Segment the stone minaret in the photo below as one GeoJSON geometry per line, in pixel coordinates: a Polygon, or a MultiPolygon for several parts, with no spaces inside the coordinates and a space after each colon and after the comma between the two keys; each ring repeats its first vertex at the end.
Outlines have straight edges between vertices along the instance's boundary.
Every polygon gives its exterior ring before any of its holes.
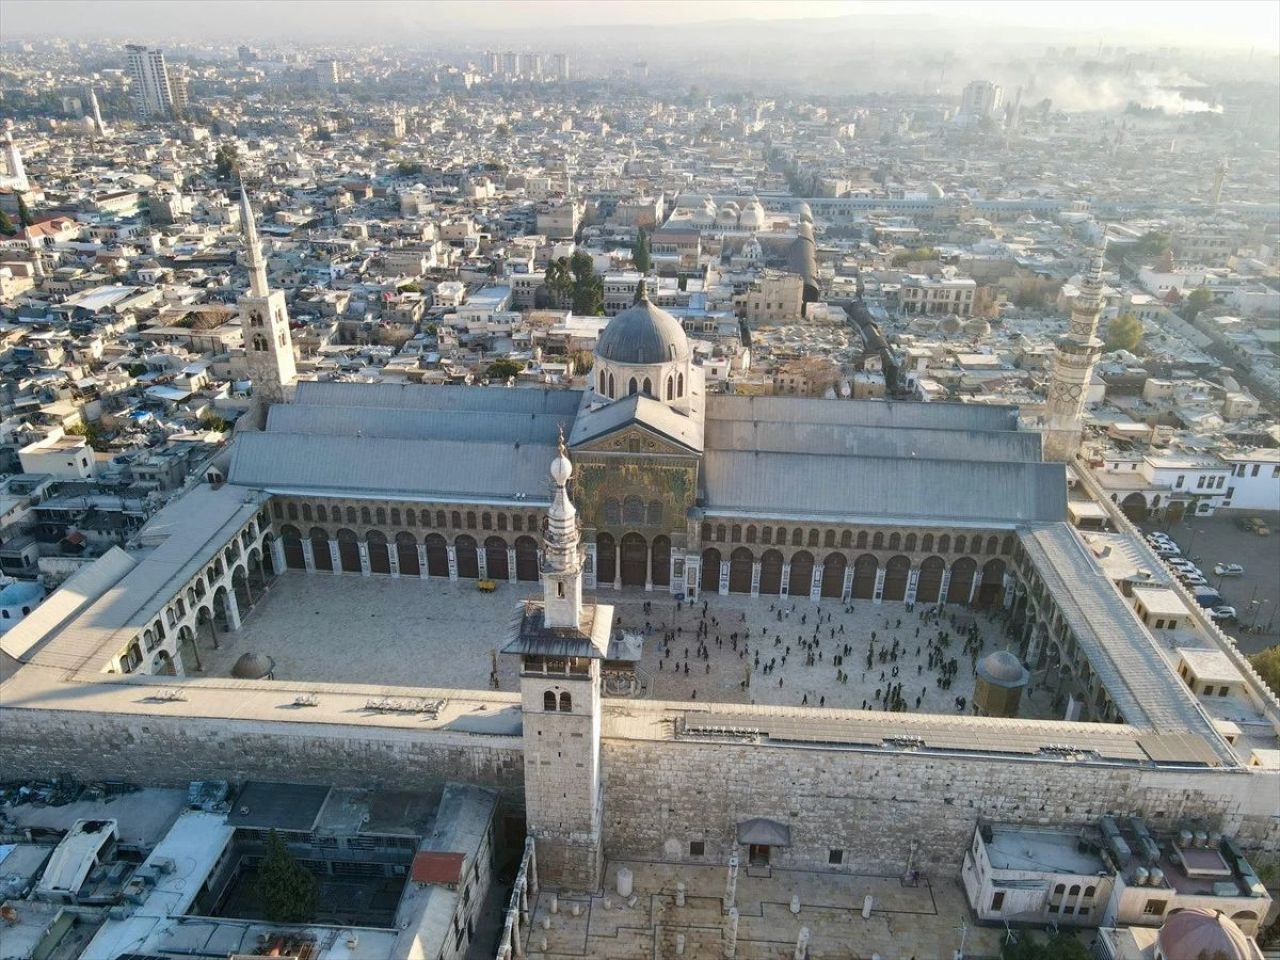
{"type": "Polygon", "coordinates": [[[296,363],[289,329],[287,309],[283,292],[269,288],[265,261],[248,197],[242,187],[240,200],[241,224],[245,245],[245,264],[249,271],[250,290],[238,300],[247,364],[255,395],[265,403],[283,402],[286,398],[286,390],[296,379],[296,363]]]}
{"type": "Polygon", "coordinates": [[[602,818],[603,797],[600,768],[601,701],[601,661],[608,653],[613,607],[582,603],[583,553],[575,510],[566,488],[573,471],[562,436],[550,472],[554,491],[543,538],[542,597],[520,603],[512,635],[503,652],[521,656],[525,810],[528,833],[535,838],[540,876],[550,885],[573,891],[594,891],[600,887],[603,865],[602,818]]]}
{"type": "Polygon", "coordinates": [[[1097,326],[1103,303],[1104,244],[1096,253],[1087,276],[1073,304],[1067,333],[1057,340],[1053,370],[1045,409],[1044,454],[1047,460],[1070,462],[1079,447],[1081,438],[1083,409],[1094,366],[1101,352],[1102,343],[1097,336],[1097,326]]]}
{"type": "Polygon", "coordinates": [[[88,87],[88,96],[90,107],[90,113],[94,126],[94,135],[97,137],[105,137],[107,132],[101,114],[98,100],[94,88],[88,87]]]}

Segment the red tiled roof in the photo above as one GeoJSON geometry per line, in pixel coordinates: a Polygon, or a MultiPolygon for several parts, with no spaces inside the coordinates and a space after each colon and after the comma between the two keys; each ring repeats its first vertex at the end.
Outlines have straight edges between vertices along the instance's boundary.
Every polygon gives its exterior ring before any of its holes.
{"type": "Polygon", "coordinates": [[[459,853],[437,852],[417,852],[412,863],[411,878],[414,883],[457,884],[460,879],[465,855],[459,853]]]}

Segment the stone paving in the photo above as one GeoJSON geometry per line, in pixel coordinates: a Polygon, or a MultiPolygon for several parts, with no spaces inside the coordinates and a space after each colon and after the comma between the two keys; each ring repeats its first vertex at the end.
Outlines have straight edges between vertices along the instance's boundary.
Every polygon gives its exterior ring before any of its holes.
{"type": "MultiPolygon", "coordinates": [[[[881,709],[890,685],[901,683],[903,705],[908,712],[972,713],[973,663],[979,655],[1004,646],[1001,615],[946,606],[938,617],[921,605],[909,611],[904,603],[813,601],[734,595],[708,597],[704,603],[678,605],[667,594],[605,590],[593,596],[612,605],[622,628],[647,634],[640,670],[646,685],[641,695],[653,699],[881,709]],[[949,687],[939,685],[938,659],[956,660],[949,687]],[[929,640],[949,633],[949,642],[931,667],[929,640]],[[982,641],[967,654],[964,640],[973,625],[982,641]],[[706,623],[705,659],[699,658],[696,631],[706,623]],[[670,644],[661,643],[666,632],[675,631],[670,644]],[[891,656],[895,639],[899,643],[896,662],[891,656]],[[836,654],[844,655],[842,666],[832,663],[836,654]]],[[[236,659],[249,649],[275,658],[275,678],[460,689],[488,689],[494,653],[505,641],[515,602],[532,594],[532,584],[501,584],[493,595],[480,593],[472,582],[288,573],[279,578],[246,616],[240,632],[220,633],[217,651],[206,634],[201,636],[201,657],[207,676],[227,676],[236,659]]],[[[498,656],[498,685],[505,692],[519,689],[515,659],[498,656]]],[[[1026,698],[1021,716],[1052,716],[1047,693],[1026,698]]]]}
{"type": "MultiPolygon", "coordinates": [[[[852,960],[856,958],[950,958],[964,936],[966,957],[993,957],[999,954],[1000,931],[973,927],[963,892],[955,879],[921,879],[917,886],[905,886],[899,879],[856,874],[766,870],[756,877],[740,869],[734,902],[740,914],[735,955],[739,960],[791,960],[802,928],[809,929],[808,960],[852,960]],[[863,918],[864,899],[872,897],[870,916],[863,918]],[[790,912],[793,895],[800,898],[799,914],[790,912]]],[[[725,958],[729,921],[721,899],[725,890],[727,868],[644,861],[608,862],[603,896],[560,896],[553,915],[551,892],[539,893],[527,939],[528,957],[543,960],[589,957],[604,960],[634,960],[676,957],[678,937],[683,937],[685,958],[725,958]],[[625,866],[633,872],[632,899],[616,895],[617,867],[625,866]],[[677,882],[687,885],[684,906],[677,904],[677,882]]]]}

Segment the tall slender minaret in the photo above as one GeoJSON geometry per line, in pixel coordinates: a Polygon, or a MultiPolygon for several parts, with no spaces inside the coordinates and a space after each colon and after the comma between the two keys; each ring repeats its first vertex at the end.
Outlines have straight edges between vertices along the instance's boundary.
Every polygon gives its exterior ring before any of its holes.
{"type": "Polygon", "coordinates": [[[1212,192],[1212,206],[1215,211],[1219,208],[1226,177],[1229,167],[1227,158],[1223,157],[1217,165],[1214,178],[1212,192]]]}
{"type": "Polygon", "coordinates": [[[21,193],[28,191],[30,187],[19,149],[13,139],[11,131],[6,136],[4,148],[6,175],[0,178],[0,186],[21,193]]]}
{"type": "Polygon", "coordinates": [[[609,653],[613,606],[582,603],[583,553],[575,510],[566,488],[573,471],[561,433],[558,452],[550,467],[553,494],[543,538],[542,597],[520,603],[512,635],[503,652],[520,656],[526,826],[536,842],[540,876],[550,885],[577,891],[594,891],[600,887],[603,869],[603,799],[600,752],[601,712],[601,662],[609,653]]]}
{"type": "Polygon", "coordinates": [[[289,327],[287,309],[283,292],[269,287],[265,260],[262,253],[252,209],[246,192],[242,186],[240,202],[241,225],[245,246],[245,264],[249,272],[251,289],[238,300],[247,363],[255,395],[266,403],[284,402],[287,389],[296,379],[296,365],[289,327]]]}
{"type": "Polygon", "coordinates": [[[1067,333],[1056,341],[1054,366],[1045,409],[1044,452],[1046,460],[1070,461],[1080,446],[1083,409],[1094,366],[1101,352],[1102,342],[1096,335],[1098,322],[1103,303],[1103,277],[1106,240],[1104,234],[1102,246],[1095,252],[1088,274],[1073,304],[1067,333]]]}
{"type": "Polygon", "coordinates": [[[90,113],[94,126],[94,135],[98,137],[105,137],[107,133],[101,114],[98,100],[95,91],[93,87],[88,87],[88,96],[90,107],[90,113]]]}

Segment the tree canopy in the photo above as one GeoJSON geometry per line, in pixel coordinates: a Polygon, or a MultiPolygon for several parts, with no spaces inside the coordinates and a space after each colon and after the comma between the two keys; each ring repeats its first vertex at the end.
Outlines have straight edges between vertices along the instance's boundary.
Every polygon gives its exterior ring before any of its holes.
{"type": "Polygon", "coordinates": [[[1251,663],[1262,679],[1272,690],[1276,695],[1280,697],[1280,645],[1274,645],[1249,658],[1251,663]]]}
{"type": "Polygon", "coordinates": [[[1142,322],[1132,313],[1125,313],[1109,324],[1106,340],[1106,349],[1110,351],[1117,350],[1135,351],[1143,336],[1144,330],[1142,322]]]}
{"type": "Polygon", "coordinates": [[[8,215],[4,210],[0,210],[0,235],[11,236],[17,232],[17,229],[8,215]]]}
{"type": "Polygon", "coordinates": [[[500,359],[490,364],[486,371],[486,377],[491,380],[506,380],[516,376],[521,372],[522,368],[518,362],[506,359],[500,359]]]}
{"type": "Polygon", "coordinates": [[[1001,960],[1090,960],[1090,954],[1086,947],[1078,940],[1064,932],[1055,933],[1043,942],[1032,938],[1029,934],[1024,932],[1016,944],[1007,944],[1001,954],[1001,960]]]}
{"type": "Polygon", "coordinates": [[[1207,288],[1201,287],[1194,290],[1188,295],[1186,303],[1186,320],[1194,321],[1198,314],[1212,304],[1212,292],[1207,288]]]}
{"type": "Polygon", "coordinates": [[[640,230],[632,249],[632,256],[635,268],[643,274],[647,274],[651,266],[651,257],[648,239],[644,230],[640,230]]]}
{"type": "Polygon", "coordinates": [[[895,254],[892,260],[892,266],[902,266],[911,262],[935,260],[939,257],[935,248],[926,246],[909,249],[895,254]]]}
{"type": "Polygon", "coordinates": [[[273,828],[268,835],[264,857],[259,866],[254,891],[256,898],[268,920],[272,922],[303,923],[310,922],[316,909],[317,893],[315,877],[296,861],[277,832],[273,828]]]}
{"type": "Polygon", "coordinates": [[[215,155],[215,177],[220,180],[230,180],[238,165],[238,149],[234,143],[223,143],[218,146],[215,155]]]}

